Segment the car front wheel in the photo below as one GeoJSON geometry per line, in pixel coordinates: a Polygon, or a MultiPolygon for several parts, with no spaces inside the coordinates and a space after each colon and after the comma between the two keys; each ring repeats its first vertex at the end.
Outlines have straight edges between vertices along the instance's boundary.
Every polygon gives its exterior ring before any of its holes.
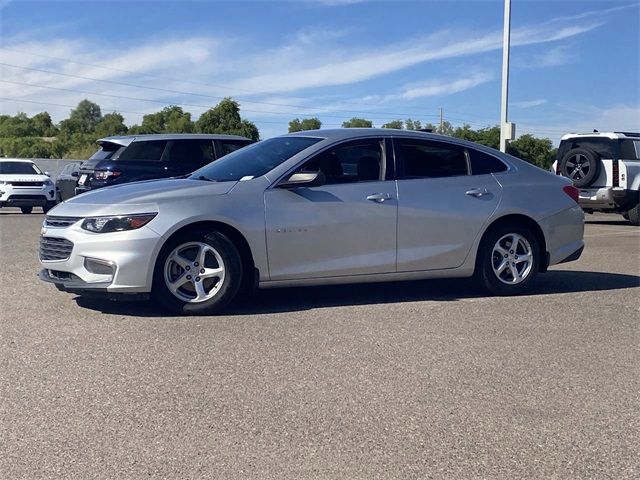
{"type": "Polygon", "coordinates": [[[28,214],[32,213],[33,207],[20,207],[22,213],[24,214],[28,214]]]}
{"type": "Polygon", "coordinates": [[[497,295],[515,295],[523,293],[531,288],[538,273],[540,261],[540,248],[535,236],[530,230],[525,227],[517,225],[504,225],[489,232],[483,240],[480,246],[478,262],[477,275],[483,286],[490,292],[497,295]]]}
{"type": "Polygon", "coordinates": [[[242,262],[237,249],[226,236],[218,232],[194,233],[173,238],[161,250],[155,265],[152,297],[172,313],[186,315],[199,315],[216,314],[222,311],[236,296],[242,281],[242,262]]]}

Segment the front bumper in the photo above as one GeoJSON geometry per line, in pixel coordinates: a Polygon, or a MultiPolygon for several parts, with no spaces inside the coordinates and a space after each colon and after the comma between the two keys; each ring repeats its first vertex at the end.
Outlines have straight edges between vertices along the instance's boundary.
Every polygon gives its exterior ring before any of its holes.
{"type": "Polygon", "coordinates": [[[142,293],[151,291],[153,270],[157,254],[162,244],[162,237],[146,226],[131,231],[96,234],[81,229],[81,220],[68,227],[43,227],[41,239],[61,239],[73,243],[68,257],[60,260],[44,260],[42,245],[39,256],[41,271],[39,275],[42,280],[54,284],[61,290],[76,292],[142,293]],[[110,273],[104,272],[96,273],[96,269],[90,265],[96,262],[111,266],[110,273]]]}
{"type": "Polygon", "coordinates": [[[0,206],[15,207],[42,207],[50,203],[55,202],[56,196],[56,189],[54,185],[45,185],[42,187],[31,187],[17,186],[6,184],[0,185],[0,206]]]}
{"type": "Polygon", "coordinates": [[[607,187],[603,188],[580,189],[579,199],[579,203],[584,210],[608,210],[625,211],[635,206],[639,199],[638,191],[615,187],[607,187]]]}

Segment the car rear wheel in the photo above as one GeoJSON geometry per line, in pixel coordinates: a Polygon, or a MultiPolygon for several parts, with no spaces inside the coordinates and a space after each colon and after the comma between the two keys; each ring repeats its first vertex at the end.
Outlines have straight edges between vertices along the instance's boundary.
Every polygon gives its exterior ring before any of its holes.
{"type": "Polygon", "coordinates": [[[640,203],[638,203],[631,209],[626,212],[626,218],[630,221],[632,225],[639,226],[640,226],[640,203]]]}
{"type": "Polygon", "coordinates": [[[184,234],[171,240],[161,250],[155,265],[152,295],[160,304],[173,313],[191,315],[216,314],[223,310],[236,296],[242,281],[242,262],[237,249],[227,237],[218,232],[184,234]]]}
{"type": "Polygon", "coordinates": [[[562,175],[572,180],[575,187],[586,187],[592,184],[598,178],[600,171],[600,160],[597,154],[590,150],[582,148],[576,148],[569,151],[562,159],[560,163],[560,170],[562,175]]]}
{"type": "Polygon", "coordinates": [[[540,261],[540,248],[535,236],[528,228],[518,225],[504,225],[490,231],[481,242],[476,273],[482,285],[490,292],[497,295],[515,295],[523,293],[531,288],[538,273],[540,261]]]}
{"type": "Polygon", "coordinates": [[[32,213],[33,207],[20,207],[23,214],[28,214],[32,213]]]}

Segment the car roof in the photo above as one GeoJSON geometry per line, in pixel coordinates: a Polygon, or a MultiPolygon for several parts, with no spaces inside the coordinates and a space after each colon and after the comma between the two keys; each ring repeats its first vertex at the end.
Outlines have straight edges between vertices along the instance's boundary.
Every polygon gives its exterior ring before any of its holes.
{"type": "Polygon", "coordinates": [[[5,158],[1,158],[0,156],[0,162],[10,162],[21,163],[19,162],[25,163],[36,164],[32,161],[27,159],[5,158]]]}
{"type": "Polygon", "coordinates": [[[453,137],[437,134],[411,130],[405,130],[381,128],[340,128],[336,129],[330,129],[308,130],[287,134],[284,136],[302,136],[323,138],[329,140],[338,140],[364,138],[374,136],[396,136],[413,137],[425,139],[441,140],[446,139],[452,139],[453,137]]]}
{"type": "Polygon", "coordinates": [[[97,140],[99,144],[106,142],[115,143],[123,146],[127,146],[134,141],[168,140],[193,139],[218,140],[237,140],[252,141],[245,137],[235,135],[217,134],[141,134],[139,135],[111,136],[102,138],[97,140]]]}
{"type": "Polygon", "coordinates": [[[629,138],[636,139],[640,139],[640,133],[630,132],[592,132],[588,133],[573,133],[565,134],[560,140],[567,140],[576,138],[591,137],[598,137],[612,139],[612,140],[629,138]]]}

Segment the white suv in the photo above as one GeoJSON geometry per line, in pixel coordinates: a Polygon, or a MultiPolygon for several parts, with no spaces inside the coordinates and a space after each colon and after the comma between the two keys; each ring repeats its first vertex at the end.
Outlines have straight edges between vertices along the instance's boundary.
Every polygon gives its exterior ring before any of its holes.
{"type": "Polygon", "coordinates": [[[46,214],[56,203],[56,192],[55,186],[49,176],[41,171],[32,161],[19,159],[4,159],[0,160],[0,207],[20,207],[23,213],[30,213],[35,206],[41,207],[46,214]]]}
{"type": "Polygon", "coordinates": [[[596,132],[581,134],[568,134],[562,137],[558,151],[557,159],[552,168],[555,173],[568,177],[580,191],[579,202],[585,213],[592,213],[596,211],[620,213],[634,225],[640,225],[640,134],[625,132],[596,132]]]}

